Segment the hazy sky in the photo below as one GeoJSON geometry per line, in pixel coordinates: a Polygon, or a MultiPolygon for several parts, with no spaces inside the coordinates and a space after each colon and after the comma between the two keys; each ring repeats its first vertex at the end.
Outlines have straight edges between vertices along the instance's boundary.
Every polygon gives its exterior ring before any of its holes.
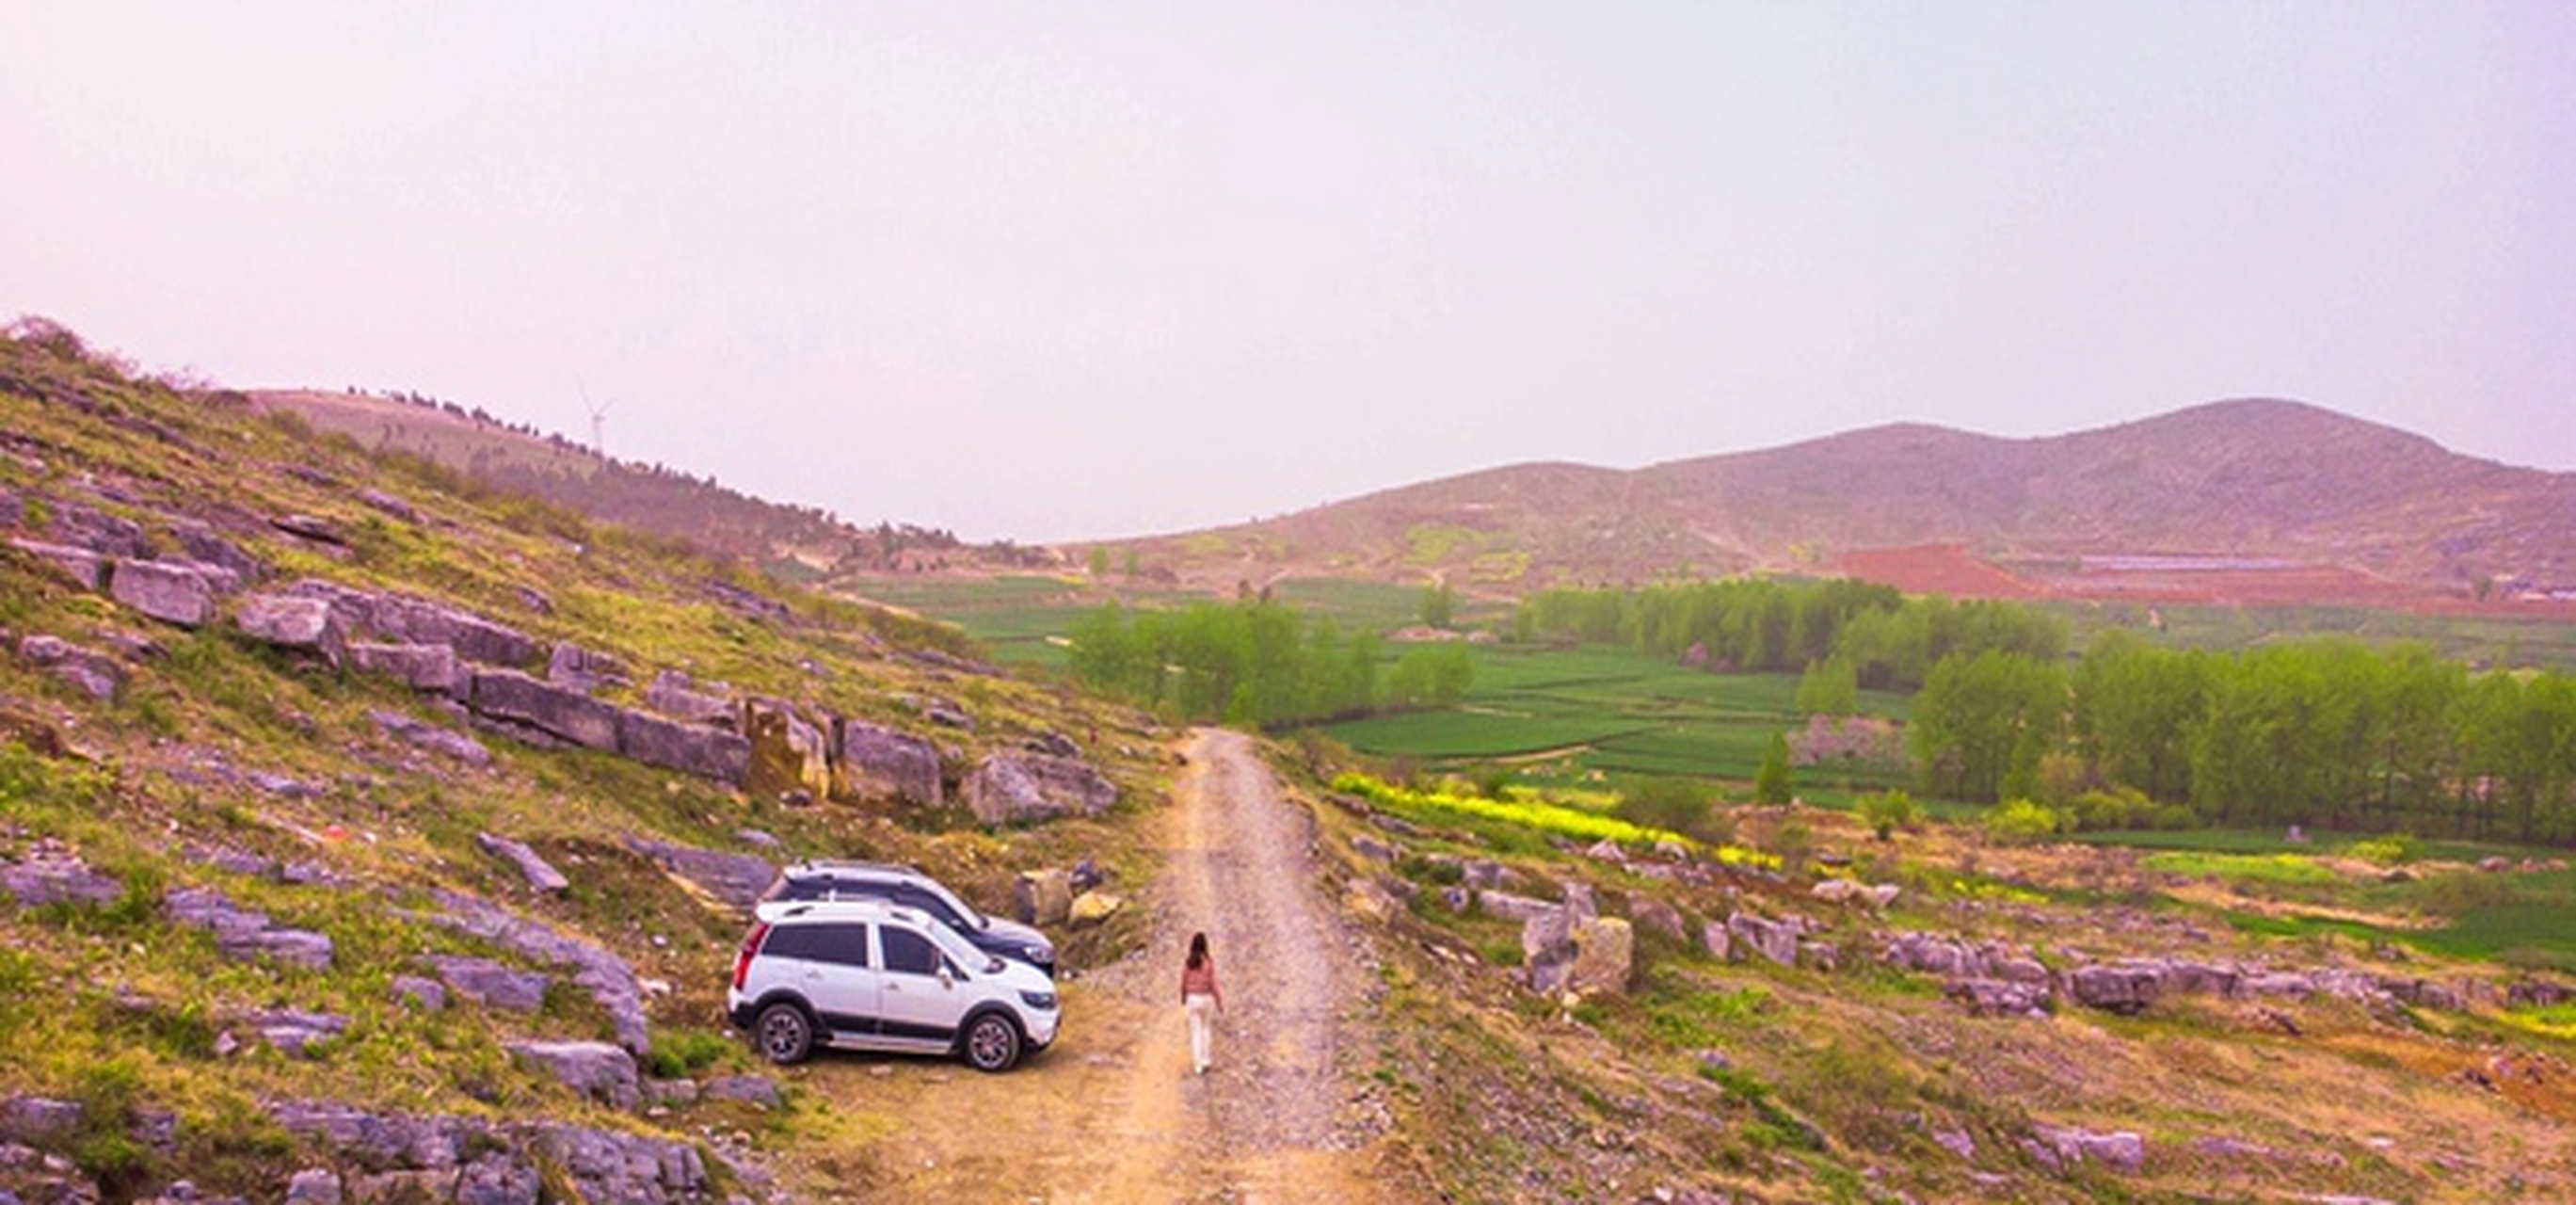
{"type": "Polygon", "coordinates": [[[609,399],[608,448],[868,522],[885,517],[1026,540],[1116,536],[1228,523],[1475,468],[1551,458],[1627,467],[1914,419],[2004,435],[2058,434],[2233,395],[2297,396],[2509,463],[2576,469],[2576,4],[2373,3],[1357,4],[129,4],[0,0],[0,315],[40,312],[143,361],[242,386],[409,388],[585,436],[580,386],[609,399]]]}

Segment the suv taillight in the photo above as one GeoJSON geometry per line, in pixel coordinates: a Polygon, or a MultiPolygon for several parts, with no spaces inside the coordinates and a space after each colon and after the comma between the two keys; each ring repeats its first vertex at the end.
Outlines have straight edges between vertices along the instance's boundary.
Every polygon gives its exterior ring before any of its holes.
{"type": "Polygon", "coordinates": [[[732,975],[732,989],[739,992],[744,986],[751,963],[770,927],[766,922],[756,922],[746,937],[738,953],[732,975]]]}

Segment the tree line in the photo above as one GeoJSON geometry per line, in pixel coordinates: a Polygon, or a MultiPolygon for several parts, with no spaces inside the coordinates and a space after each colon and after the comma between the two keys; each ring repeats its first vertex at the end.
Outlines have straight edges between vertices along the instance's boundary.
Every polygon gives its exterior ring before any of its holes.
{"type": "Polygon", "coordinates": [[[1345,632],[1330,616],[1310,616],[1268,599],[1248,598],[1229,604],[1203,602],[1175,611],[1123,607],[1113,602],[1087,615],[1069,631],[1071,670],[1091,689],[1194,721],[1240,723],[1268,728],[1345,719],[1380,711],[1452,705],[1463,698],[1473,679],[1473,664],[1465,648],[1452,642],[1411,648],[1387,666],[1384,644],[1373,631],[1345,632]]]}
{"type": "Polygon", "coordinates": [[[2064,654],[2068,638],[2064,622],[2035,609],[2006,602],[1907,596],[1893,587],[1847,579],[1792,582],[1732,578],[1725,581],[1660,585],[1636,589],[1553,589],[1523,599],[1515,615],[1515,636],[1525,642],[1613,643],[1655,656],[1684,657],[1722,671],[1797,672],[1826,663],[1846,664],[1858,687],[1902,691],[1920,688],[1944,658],[1992,650],[2053,662],[2064,654]]]}
{"type": "Polygon", "coordinates": [[[1934,666],[1912,708],[1908,741],[1926,791],[1967,800],[2026,799],[2061,806],[2083,792],[2120,791],[2169,807],[2186,806],[2197,821],[2240,826],[2298,826],[2576,844],[2576,676],[2558,672],[2474,671],[2417,643],[2375,648],[2343,637],[2288,643],[2232,654],[2159,648],[2133,632],[2104,632],[2075,664],[2001,649],[1951,655],[1934,666]]]}

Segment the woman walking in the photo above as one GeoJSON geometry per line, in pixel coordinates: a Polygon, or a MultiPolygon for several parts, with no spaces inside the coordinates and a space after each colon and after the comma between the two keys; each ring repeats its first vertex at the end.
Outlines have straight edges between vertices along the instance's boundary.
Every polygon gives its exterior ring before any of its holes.
{"type": "Polygon", "coordinates": [[[1210,1032],[1213,1012],[1222,1010],[1223,1002],[1213,958],[1209,952],[1206,934],[1202,932],[1193,934],[1181,980],[1182,1001],[1188,1016],[1194,1072],[1203,1075],[1210,1065],[1210,1032]]]}

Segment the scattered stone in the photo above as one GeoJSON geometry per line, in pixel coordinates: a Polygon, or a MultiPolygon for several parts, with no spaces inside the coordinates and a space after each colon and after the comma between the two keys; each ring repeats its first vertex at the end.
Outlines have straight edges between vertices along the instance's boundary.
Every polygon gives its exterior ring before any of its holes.
{"type": "Polygon", "coordinates": [[[18,657],[31,665],[46,669],[60,680],[103,702],[112,701],[126,679],[126,669],[113,657],[50,635],[29,635],[20,639],[17,648],[18,657]]]}
{"type": "Polygon", "coordinates": [[[1073,812],[1094,816],[1116,802],[1117,788],[1088,763],[1039,755],[998,754],[988,757],[967,780],[963,791],[967,804],[981,824],[997,825],[1047,819],[1073,812]]]}
{"type": "Polygon", "coordinates": [[[220,567],[230,573],[236,583],[256,582],[266,573],[267,567],[263,561],[202,522],[183,520],[172,523],[172,531],[188,558],[194,561],[220,567]]]}
{"type": "Polygon", "coordinates": [[[1087,857],[1078,861],[1069,873],[1070,887],[1077,893],[1090,890],[1103,884],[1106,879],[1105,874],[1093,859],[1087,857]]]}
{"type": "Polygon", "coordinates": [[[299,1171],[290,1178],[284,1199],[287,1205],[341,1205],[343,1191],[342,1182],[337,1174],[326,1169],[315,1168],[299,1171]]]}
{"type": "Polygon", "coordinates": [[[1539,917],[1560,914],[1564,908],[1560,905],[1496,890],[1482,890],[1475,895],[1479,908],[1488,915],[1526,923],[1539,917]]]}
{"type": "Polygon", "coordinates": [[[624,664],[612,655],[584,647],[569,641],[558,641],[549,656],[546,680],[555,685],[589,694],[607,685],[625,685],[629,680],[624,664]]]}
{"type": "Polygon", "coordinates": [[[1048,730],[1033,735],[1024,742],[1024,747],[1029,751],[1060,758],[1072,759],[1081,757],[1081,748],[1070,738],[1059,732],[1048,730]]]}
{"type": "Polygon", "coordinates": [[[562,892],[570,887],[568,879],[523,843],[489,833],[478,833],[476,839],[478,847],[513,864],[520,872],[531,888],[541,893],[562,892]]]}
{"type": "Polygon", "coordinates": [[[71,545],[50,543],[24,538],[10,540],[11,545],[57,570],[85,591],[97,593],[104,584],[107,561],[92,550],[71,545]]]}
{"type": "Polygon", "coordinates": [[[1125,902],[1122,897],[1102,891],[1088,891],[1075,897],[1069,909],[1068,922],[1072,928],[1083,928],[1103,922],[1120,910],[1125,902]]]}
{"type": "Polygon", "coordinates": [[[142,528],[134,522],[77,502],[53,501],[49,504],[51,518],[46,530],[55,542],[80,547],[109,558],[138,558],[148,555],[150,550],[142,528]]]}
{"type": "Polygon", "coordinates": [[[445,987],[436,981],[416,976],[395,976],[390,986],[394,999],[427,1012],[443,1011],[447,1004],[447,993],[445,987]]]}
{"type": "Polygon", "coordinates": [[[477,767],[489,766],[493,757],[484,745],[467,734],[390,711],[376,709],[368,711],[368,717],[382,732],[406,743],[435,752],[462,763],[477,767]]]}
{"type": "Polygon", "coordinates": [[[1948,1130],[1932,1130],[1932,1137],[1937,1144],[1963,1160],[1974,1160],[1976,1152],[1976,1145],[1970,1133],[1966,1129],[1948,1130]]]}
{"type": "Polygon", "coordinates": [[[289,1009],[256,1011],[242,1014],[240,1020],[254,1028],[265,1042],[286,1055],[296,1058],[311,1057],[313,1044],[336,1038],[345,1033],[351,1023],[348,1017],[331,1014],[312,1013],[289,1009]]]}
{"type": "Polygon", "coordinates": [[[696,1103],[702,1093],[696,1081],[685,1079],[661,1079],[647,1078],[642,1084],[644,1100],[649,1107],[682,1107],[696,1103]]]}
{"type": "Polygon", "coordinates": [[[1586,856],[1596,860],[1624,865],[1628,859],[1627,852],[1615,841],[1605,838],[1584,850],[1586,856]]]}
{"type": "Polygon", "coordinates": [[[109,592],[119,603],[157,620],[192,629],[203,624],[212,612],[214,591],[206,578],[195,570],[180,565],[150,561],[122,560],[115,563],[109,574],[109,592]]]}
{"type": "Polygon", "coordinates": [[[405,522],[416,525],[420,522],[420,514],[411,504],[401,499],[373,488],[361,488],[355,495],[360,502],[369,507],[405,522]]]}
{"type": "Polygon", "coordinates": [[[465,998],[485,1007],[518,1012],[535,1012],[542,1008],[549,979],[542,973],[517,971],[485,958],[457,956],[431,956],[421,960],[436,973],[446,986],[465,998]]]}
{"type": "Polygon", "coordinates": [[[765,1109],[778,1109],[783,1103],[776,1082],[768,1077],[759,1075],[736,1075],[711,1079],[704,1084],[701,1093],[703,1099],[734,1101],[753,1105],[765,1109]]]}
{"type": "Polygon", "coordinates": [[[1364,858],[1391,865],[1399,859],[1400,851],[1397,847],[1363,833],[1353,835],[1351,840],[1354,851],[1364,858]]]}
{"type": "Polygon", "coordinates": [[[271,526],[286,535],[336,548],[345,548],[348,542],[335,525],[320,517],[302,514],[290,514],[270,519],[271,526]]]}
{"type": "Polygon", "coordinates": [[[743,706],[743,737],[749,742],[749,763],[743,781],[746,789],[759,796],[774,797],[791,790],[803,790],[814,796],[828,795],[833,784],[825,733],[801,717],[790,705],[771,699],[752,699],[743,706]]]}
{"type": "Polygon", "coordinates": [[[312,970],[327,970],[332,963],[333,943],[323,934],[273,925],[267,914],[237,907],[218,891],[200,888],[174,888],[166,894],[162,911],[174,922],[208,929],[214,933],[219,953],[242,962],[262,957],[312,970]]]}
{"type": "Polygon", "coordinates": [[[2142,1138],[2133,1132],[2093,1133],[2076,1128],[2036,1127],[2034,1139],[2025,1143],[2034,1157],[2054,1168],[2084,1161],[2091,1161],[2123,1173],[2135,1173],[2142,1168],[2145,1154],[2142,1138]]]}
{"type": "Polygon", "coordinates": [[[1799,964],[1828,972],[1837,969],[1839,958],[1839,948],[1834,944],[1822,942],[1800,942],[1798,948],[1799,964]]]}
{"type": "Polygon", "coordinates": [[[745,827],[735,830],[735,838],[755,847],[772,850],[779,850],[783,848],[782,843],[773,835],[764,831],[745,827]]]}
{"type": "Polygon", "coordinates": [[[620,1044],[638,1055],[650,1053],[650,1041],[641,1002],[641,988],[629,963],[595,944],[561,934],[541,923],[520,918],[486,901],[448,891],[436,891],[432,897],[443,911],[429,915],[428,919],[501,946],[536,962],[569,965],[575,969],[574,984],[590,994],[607,1012],[620,1044]]]}
{"type": "Polygon", "coordinates": [[[748,913],[779,874],[776,867],[762,858],[683,846],[629,835],[624,839],[626,845],[696,891],[728,907],[748,913]]]}
{"type": "Polygon", "coordinates": [[[944,801],[939,755],[929,741],[865,721],[844,719],[835,724],[835,743],[838,750],[832,785],[835,794],[854,799],[890,798],[918,806],[937,807],[944,801]]]}
{"type": "Polygon", "coordinates": [[[1055,925],[1065,923],[1070,916],[1074,895],[1070,875],[1062,869],[1051,869],[1021,872],[1014,883],[1015,916],[1024,924],[1055,925]]]}
{"type": "Polygon", "coordinates": [[[667,669],[659,672],[644,694],[646,706],[663,715],[691,724],[720,725],[739,725],[738,706],[732,699],[730,690],[719,684],[710,684],[712,691],[702,689],[684,673],[667,669]]]}
{"type": "Polygon", "coordinates": [[[1629,902],[1629,919],[1640,930],[1653,933],[1673,941],[1686,941],[1686,925],[1679,911],[1670,904],[1642,895],[1631,895],[1629,902]]]}
{"type": "Polygon", "coordinates": [[[635,1059],[625,1050],[614,1044],[591,1041],[523,1041],[506,1043],[504,1048],[520,1060],[542,1070],[575,1091],[623,1110],[633,1110],[641,1100],[635,1059]]]}
{"type": "Polygon", "coordinates": [[[1804,925],[1794,919],[1776,921],[1742,912],[1734,912],[1726,919],[1725,926],[1733,945],[1740,945],[1781,966],[1792,967],[1796,965],[1798,941],[1804,925]]]}
{"type": "Polygon", "coordinates": [[[0,1099],[0,1141],[16,1144],[52,1144],[60,1142],[76,1130],[82,1119],[82,1108],[77,1102],[32,1096],[0,1099]]]}
{"type": "Polygon", "coordinates": [[[123,887],[117,880],[92,870],[67,848],[54,843],[41,843],[21,861],[0,860],[0,890],[6,890],[22,908],[31,908],[66,901],[92,905],[110,904],[122,896],[123,887]]]}
{"type": "Polygon", "coordinates": [[[1505,870],[1499,862],[1486,859],[1469,859],[1462,863],[1462,882],[1466,886],[1481,893],[1501,887],[1505,870]]]}

